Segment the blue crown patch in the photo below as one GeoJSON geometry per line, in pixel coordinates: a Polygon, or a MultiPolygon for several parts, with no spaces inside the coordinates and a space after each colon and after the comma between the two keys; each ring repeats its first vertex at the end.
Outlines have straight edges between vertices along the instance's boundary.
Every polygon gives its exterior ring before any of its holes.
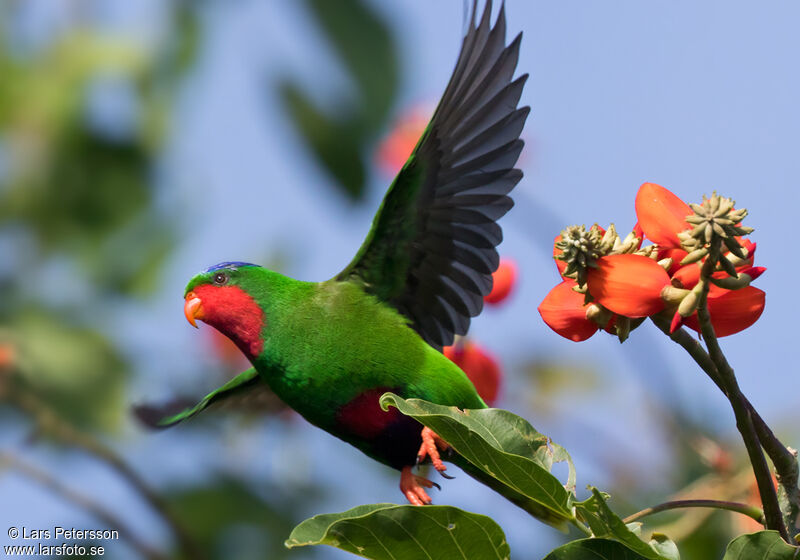
{"type": "Polygon", "coordinates": [[[260,266],[252,263],[233,261],[235,262],[223,262],[212,266],[205,270],[206,273],[215,271],[220,270],[235,270],[241,267],[245,267],[249,266],[251,267],[260,266]]]}

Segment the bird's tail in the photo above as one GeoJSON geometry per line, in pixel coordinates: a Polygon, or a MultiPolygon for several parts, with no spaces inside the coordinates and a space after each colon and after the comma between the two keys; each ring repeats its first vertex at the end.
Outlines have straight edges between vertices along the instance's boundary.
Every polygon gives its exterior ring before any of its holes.
{"type": "Polygon", "coordinates": [[[182,400],[176,403],[176,408],[171,402],[165,406],[145,404],[133,406],[133,411],[136,416],[145,426],[155,429],[161,429],[173,426],[199,413],[212,404],[238,394],[244,391],[248,391],[263,383],[260,378],[257,371],[253,368],[249,368],[206,396],[193,406],[186,407],[182,400]]]}

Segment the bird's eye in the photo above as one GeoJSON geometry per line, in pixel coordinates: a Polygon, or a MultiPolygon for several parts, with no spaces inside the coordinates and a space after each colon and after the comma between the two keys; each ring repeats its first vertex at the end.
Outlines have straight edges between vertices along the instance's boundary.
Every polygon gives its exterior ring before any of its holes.
{"type": "Polygon", "coordinates": [[[229,278],[227,274],[222,272],[219,272],[214,275],[213,279],[213,283],[217,285],[221,286],[227,283],[229,278]]]}

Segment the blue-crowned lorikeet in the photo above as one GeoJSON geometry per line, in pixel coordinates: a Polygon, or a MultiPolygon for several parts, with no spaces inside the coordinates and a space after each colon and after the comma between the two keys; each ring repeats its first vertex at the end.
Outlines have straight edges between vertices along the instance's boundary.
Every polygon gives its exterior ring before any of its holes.
{"type": "Polygon", "coordinates": [[[430,503],[426,490],[433,483],[411,472],[416,461],[429,457],[438,471],[445,471],[436,445],[445,446],[434,433],[393,408],[383,412],[378,400],[385,391],[469,410],[487,407],[465,374],[440,351],[469,329],[470,319],[482,311],[483,297],[490,292],[502,233],[496,221],[514,205],[508,194],[523,176],[515,166],[524,143],[519,137],[530,109],[517,107],[527,75],[512,79],[518,59],[521,34],[506,46],[504,7],[491,26],[491,0],[477,22],[475,2],[455,69],[437,108],[415,149],[388,190],[365,242],[349,265],[334,278],[321,282],[302,282],[250,263],[230,262],[215,265],[191,279],[185,290],[185,315],[192,324],[201,319],[230,338],[254,365],[190,409],[156,422],[166,427],[192,416],[215,401],[264,383],[306,420],[353,445],[372,458],[401,471],[401,490],[412,504],[430,503]]]}

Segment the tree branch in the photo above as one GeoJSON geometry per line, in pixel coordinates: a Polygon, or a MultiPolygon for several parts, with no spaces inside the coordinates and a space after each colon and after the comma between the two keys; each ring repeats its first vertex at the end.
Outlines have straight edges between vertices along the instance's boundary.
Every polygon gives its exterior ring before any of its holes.
{"type": "Polygon", "coordinates": [[[711,377],[727,396],[733,410],[737,427],[741,435],[752,466],[763,507],[767,528],[777,530],[783,539],[790,543],[789,534],[772,480],[772,476],[766,461],[759,438],[756,432],[750,408],[741,392],[734,372],[720,348],[711,320],[707,305],[710,281],[720,259],[722,240],[719,236],[714,236],[710,241],[707,257],[702,265],[699,282],[700,290],[696,311],[700,329],[708,351],[706,355],[714,366],[710,371],[716,372],[711,377]]]}
{"type": "Polygon", "coordinates": [[[0,451],[0,468],[6,466],[15,470],[70,502],[85,510],[103,523],[108,527],[117,529],[129,543],[132,547],[145,557],[154,560],[167,560],[167,556],[139,539],[129,528],[122,519],[87,496],[68,487],[45,471],[33,465],[22,460],[9,452],[0,451]]]}
{"type": "Polygon", "coordinates": [[[666,502],[640,511],[623,519],[624,524],[630,523],[650,515],[669,510],[687,508],[711,508],[731,511],[743,514],[753,519],[763,525],[765,522],[763,511],[759,508],[746,504],[735,502],[705,499],[688,499],[686,500],[678,500],[666,502]]]}
{"type": "MultiPolygon", "coordinates": [[[[776,477],[780,486],[779,504],[786,518],[788,530],[792,536],[798,534],[797,521],[800,510],[800,491],[798,491],[798,471],[797,452],[783,445],[747,398],[742,394],[742,398],[747,408],[760,443],[772,461],[776,471],[776,477]]],[[[655,315],[650,318],[657,328],[686,350],[698,365],[727,397],[727,392],[716,366],[699,342],[688,332],[682,328],[670,334],[670,319],[661,315],[655,315]]]]}
{"type": "Polygon", "coordinates": [[[19,383],[13,383],[10,392],[11,401],[30,414],[40,429],[67,444],[81,449],[97,458],[108,465],[132,486],[160,515],[172,531],[186,557],[201,560],[207,557],[205,553],[188,533],[163,499],[112,449],[91,435],[79,430],[60,416],[48,405],[30,391],[19,387],[19,383]]]}

